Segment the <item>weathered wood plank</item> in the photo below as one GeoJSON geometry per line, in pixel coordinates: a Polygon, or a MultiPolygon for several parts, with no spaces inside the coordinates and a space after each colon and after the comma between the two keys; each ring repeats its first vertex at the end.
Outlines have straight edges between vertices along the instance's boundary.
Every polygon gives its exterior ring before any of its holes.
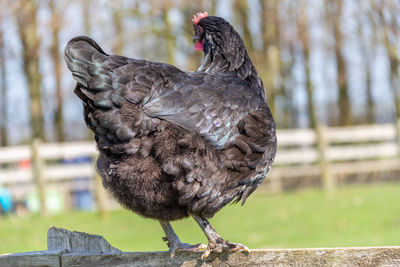
{"type": "Polygon", "coordinates": [[[130,252],[124,253],[110,245],[103,237],[79,232],[73,232],[63,229],[53,227],[48,230],[48,251],[45,251],[0,255],[0,266],[58,266],[62,267],[71,266],[92,266],[96,267],[105,266],[207,266],[314,266],[400,266],[400,247],[375,247],[353,248],[322,248],[300,249],[275,249],[253,250],[249,253],[239,252],[226,252],[219,254],[211,254],[206,260],[201,260],[201,252],[186,253],[188,252],[177,253],[172,260],[167,252],[130,252]]]}
{"type": "Polygon", "coordinates": [[[400,247],[367,247],[363,248],[326,248],[304,249],[277,249],[253,250],[249,253],[236,252],[232,253],[212,254],[206,259],[202,261],[200,257],[201,253],[177,253],[173,259],[170,259],[168,252],[145,252],[115,253],[62,253],[59,251],[45,251],[0,255],[0,266],[60,266],[64,267],[69,266],[93,266],[97,267],[106,266],[196,266],[201,266],[205,267],[212,266],[321,266],[383,266],[387,267],[394,266],[400,266],[400,247]]]}
{"type": "Polygon", "coordinates": [[[103,253],[121,253],[120,250],[110,245],[102,236],[89,234],[81,232],[72,232],[68,230],[60,228],[55,227],[51,227],[48,231],[47,242],[48,250],[64,250],[69,253],[90,253],[94,254],[103,253]]]}
{"type": "Polygon", "coordinates": [[[61,251],[37,251],[33,252],[18,253],[10,254],[6,254],[0,255],[0,267],[18,267],[22,266],[33,267],[40,267],[44,266],[55,267],[60,267],[61,260],[60,255],[61,251]]]}
{"type": "Polygon", "coordinates": [[[245,266],[324,266],[383,266],[387,267],[392,266],[400,266],[400,247],[383,247],[379,248],[326,248],[310,249],[283,249],[253,250],[249,253],[237,252],[233,253],[211,254],[206,260],[200,260],[201,253],[177,253],[173,259],[170,259],[168,252],[152,252],[132,253],[110,254],[95,255],[87,254],[65,254],[61,255],[61,266],[68,266],[155,266],[201,266],[205,267],[218,266],[245,266]]]}

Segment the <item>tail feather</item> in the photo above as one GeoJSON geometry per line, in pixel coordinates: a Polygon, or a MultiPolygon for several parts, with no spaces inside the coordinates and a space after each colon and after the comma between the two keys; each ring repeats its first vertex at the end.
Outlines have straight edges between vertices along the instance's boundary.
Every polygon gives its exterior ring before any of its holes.
{"type": "MultiPolygon", "coordinates": [[[[82,36],[78,36],[69,41],[65,49],[65,60],[74,78],[77,82],[74,92],[83,102],[84,110],[84,116],[86,124],[94,133],[99,149],[110,151],[113,153],[133,153],[130,142],[136,135],[141,124],[142,116],[141,106],[128,103],[125,98],[127,92],[128,84],[132,84],[131,88],[135,88],[135,68],[126,68],[131,72],[124,72],[121,68],[129,64],[127,58],[108,54],[104,52],[96,42],[88,37],[82,36]]],[[[141,90],[148,92],[150,88],[143,88],[142,85],[141,90]]],[[[136,62],[132,58],[131,61],[136,62]]]]}
{"type": "Polygon", "coordinates": [[[95,64],[99,62],[104,61],[109,57],[95,41],[88,37],[84,36],[78,36],[69,41],[65,49],[65,60],[69,69],[71,70],[73,77],[78,83],[75,89],[75,93],[84,101],[88,99],[94,100],[95,98],[96,91],[100,91],[109,89],[113,89],[110,86],[112,82],[111,77],[112,75],[108,69],[103,65],[95,64]]]}
{"type": "Polygon", "coordinates": [[[70,40],[67,45],[65,49],[65,60],[69,69],[70,69],[72,73],[74,78],[77,82],[87,88],[92,76],[90,74],[90,67],[94,62],[94,61],[100,57],[108,56],[95,41],[88,37],[84,36],[79,36],[70,40]]]}
{"type": "Polygon", "coordinates": [[[86,49],[101,53],[101,54],[108,55],[108,54],[104,52],[102,48],[92,39],[86,36],[77,36],[69,41],[67,44],[65,51],[66,55],[69,54],[74,53],[73,52],[75,48],[79,48],[86,49]]]}

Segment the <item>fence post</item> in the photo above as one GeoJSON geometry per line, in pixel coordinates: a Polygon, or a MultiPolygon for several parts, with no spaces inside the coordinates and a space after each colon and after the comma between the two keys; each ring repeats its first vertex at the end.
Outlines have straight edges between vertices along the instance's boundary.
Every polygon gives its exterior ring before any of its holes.
{"type": "Polygon", "coordinates": [[[400,117],[398,117],[396,121],[396,129],[397,137],[398,153],[399,158],[400,156],[400,117]]]}
{"type": "Polygon", "coordinates": [[[107,210],[105,200],[106,196],[105,191],[102,184],[101,177],[98,175],[96,166],[97,158],[98,157],[94,157],[93,160],[93,171],[94,169],[93,175],[94,187],[93,189],[96,201],[96,204],[97,210],[101,218],[105,218],[107,215],[107,210]]]}
{"type": "Polygon", "coordinates": [[[336,180],[330,169],[328,155],[327,157],[327,153],[329,146],[329,142],[327,139],[327,127],[320,124],[317,124],[316,131],[317,142],[317,146],[319,157],[319,161],[321,172],[322,181],[323,187],[326,191],[329,197],[332,197],[336,184],[336,180]]]}
{"type": "Polygon", "coordinates": [[[283,187],[282,176],[277,176],[279,177],[273,177],[269,178],[269,188],[271,191],[271,193],[281,193],[283,191],[283,187]]]}
{"type": "Polygon", "coordinates": [[[36,185],[39,199],[40,207],[40,211],[43,216],[47,216],[46,196],[45,183],[43,175],[44,162],[42,158],[41,159],[40,150],[41,140],[38,138],[34,138],[31,144],[31,151],[32,173],[33,179],[36,185]]]}

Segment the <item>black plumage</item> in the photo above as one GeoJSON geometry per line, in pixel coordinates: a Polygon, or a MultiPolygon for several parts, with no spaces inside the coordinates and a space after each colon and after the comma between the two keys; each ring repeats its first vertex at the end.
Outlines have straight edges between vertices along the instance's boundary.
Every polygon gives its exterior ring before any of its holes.
{"type": "Polygon", "coordinates": [[[196,250],[205,246],[190,246],[179,242],[168,222],[192,215],[203,229],[210,242],[203,257],[212,251],[248,249],[242,245],[226,242],[209,226],[207,231],[207,219],[231,201],[245,201],[265,177],[275,157],[276,145],[275,127],[271,113],[267,105],[263,85],[247,53],[241,38],[228,22],[221,18],[198,13],[193,20],[196,45],[204,51],[204,58],[197,72],[186,72],[168,64],[147,61],[106,54],[92,39],[82,36],[70,40],[65,49],[65,60],[76,82],[75,93],[83,102],[85,123],[94,133],[100,154],[97,165],[104,185],[123,206],[143,216],[159,220],[166,233],[172,255],[177,250],[196,250]]]}

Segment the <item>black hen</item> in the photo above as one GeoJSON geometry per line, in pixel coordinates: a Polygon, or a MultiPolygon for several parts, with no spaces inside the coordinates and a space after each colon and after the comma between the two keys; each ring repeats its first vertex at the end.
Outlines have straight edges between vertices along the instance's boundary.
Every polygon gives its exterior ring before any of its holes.
{"type": "Polygon", "coordinates": [[[275,157],[276,145],[275,127],[271,113],[267,105],[263,85],[247,53],[239,34],[222,18],[200,13],[193,18],[195,49],[204,51],[205,56],[197,72],[185,72],[171,65],[106,54],[91,38],[80,36],[69,41],[65,50],[65,60],[76,82],[75,93],[83,101],[85,122],[94,133],[100,154],[97,164],[104,185],[123,206],[143,216],[159,220],[166,234],[172,257],[177,250],[190,251],[205,249],[202,258],[207,257],[211,251],[220,252],[224,250],[248,250],[245,246],[225,241],[216,233],[207,220],[228,203],[241,200],[243,204],[248,197],[264,179],[275,157]],[[208,246],[201,244],[192,246],[180,242],[168,221],[190,216],[197,221],[210,241],[208,246]]]}

